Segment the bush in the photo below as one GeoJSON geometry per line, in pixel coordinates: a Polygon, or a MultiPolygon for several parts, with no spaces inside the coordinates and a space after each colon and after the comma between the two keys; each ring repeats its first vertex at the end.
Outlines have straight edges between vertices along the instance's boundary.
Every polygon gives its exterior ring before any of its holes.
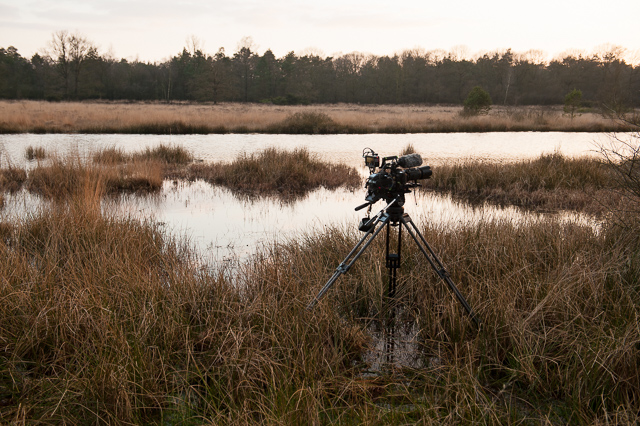
{"type": "Polygon", "coordinates": [[[564,99],[564,113],[568,115],[573,119],[581,105],[582,101],[582,91],[574,89],[566,95],[564,99]]]}
{"type": "Polygon", "coordinates": [[[269,133],[302,134],[330,134],[338,132],[338,127],[334,120],[325,113],[315,112],[298,112],[289,116],[280,123],[274,125],[269,128],[269,133]]]}
{"type": "Polygon", "coordinates": [[[479,86],[475,86],[470,92],[464,102],[464,106],[463,113],[464,116],[473,116],[483,114],[487,114],[491,108],[492,102],[491,98],[488,92],[483,89],[479,86]]]}

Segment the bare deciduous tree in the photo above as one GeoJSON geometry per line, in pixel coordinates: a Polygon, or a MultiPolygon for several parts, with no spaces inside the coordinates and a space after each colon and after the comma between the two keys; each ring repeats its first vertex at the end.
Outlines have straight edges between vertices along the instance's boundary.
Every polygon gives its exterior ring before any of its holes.
{"type": "Polygon", "coordinates": [[[74,84],[73,92],[76,99],[78,96],[78,89],[80,76],[86,64],[87,60],[98,56],[98,50],[93,43],[79,33],[70,34],[67,30],[61,30],[53,33],[49,47],[50,47],[49,55],[56,65],[56,67],[63,81],[64,89],[64,97],[69,98],[69,83],[71,80],[74,84]]]}

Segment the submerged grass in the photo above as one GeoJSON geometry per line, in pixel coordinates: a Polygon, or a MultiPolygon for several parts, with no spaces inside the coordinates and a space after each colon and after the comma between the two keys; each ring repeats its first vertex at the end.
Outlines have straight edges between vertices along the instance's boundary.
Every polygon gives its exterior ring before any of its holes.
{"type": "Polygon", "coordinates": [[[384,295],[387,280],[383,241],[379,238],[311,313],[304,307],[361,235],[335,226],[307,233],[287,243],[265,246],[233,275],[222,269],[204,269],[187,247],[167,236],[158,224],[103,214],[94,199],[101,194],[87,179],[67,203],[58,203],[15,222],[0,224],[0,358],[0,421],[4,423],[99,423],[174,424],[210,422],[218,424],[317,424],[568,423],[626,422],[635,419],[640,408],[639,319],[640,233],[606,226],[601,230],[548,218],[515,223],[490,219],[452,229],[429,225],[420,228],[448,265],[449,272],[485,324],[479,333],[412,244],[404,245],[396,307],[398,330],[412,330],[417,368],[370,371],[366,356],[373,341],[370,332],[375,317],[388,309],[384,295]]]}
{"type": "Polygon", "coordinates": [[[434,172],[432,178],[423,182],[423,188],[452,194],[456,198],[471,202],[489,202],[502,205],[514,205],[529,208],[548,210],[570,209],[594,213],[601,213],[607,210],[614,201],[612,190],[616,183],[610,168],[597,158],[589,157],[570,158],[558,153],[540,155],[538,158],[503,164],[486,162],[465,162],[440,165],[434,172]]]}

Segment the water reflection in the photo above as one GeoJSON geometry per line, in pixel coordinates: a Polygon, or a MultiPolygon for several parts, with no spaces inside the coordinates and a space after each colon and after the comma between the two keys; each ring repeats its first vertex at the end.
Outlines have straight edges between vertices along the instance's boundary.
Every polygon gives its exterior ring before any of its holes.
{"type": "MultiPolygon", "coordinates": [[[[274,147],[290,150],[305,147],[327,161],[356,166],[365,177],[369,173],[362,163],[362,149],[369,145],[382,155],[398,154],[409,143],[425,158],[424,164],[432,165],[466,158],[505,161],[538,156],[542,153],[557,151],[569,156],[593,153],[594,146],[608,137],[603,134],[581,133],[543,133],[523,132],[519,133],[354,135],[188,135],[173,136],[151,135],[36,135],[30,134],[0,135],[0,166],[30,167],[37,162],[28,163],[24,156],[27,146],[42,147],[49,153],[87,157],[104,148],[119,148],[129,153],[164,144],[183,146],[204,162],[231,161],[239,155],[274,147]]],[[[356,229],[363,212],[354,212],[354,207],[364,203],[365,189],[354,191],[317,189],[291,204],[272,198],[248,198],[234,195],[231,191],[199,181],[191,183],[166,181],[160,194],[146,196],[124,195],[104,202],[104,208],[117,213],[152,218],[164,223],[168,232],[181,237],[186,236],[205,258],[215,261],[246,257],[257,245],[294,237],[299,232],[321,230],[324,225],[342,225],[356,229]]],[[[427,221],[449,227],[462,226],[485,219],[538,220],[542,215],[522,211],[514,207],[499,208],[487,205],[473,207],[455,201],[448,197],[419,191],[407,197],[406,210],[418,225],[427,221]]],[[[36,210],[42,201],[24,190],[5,197],[5,206],[0,215],[5,218],[20,218],[36,210]]],[[[560,214],[564,220],[594,225],[588,216],[572,213],[560,214]]],[[[382,203],[373,207],[382,208],[382,203]]]]}
{"type": "MultiPolygon", "coordinates": [[[[129,214],[140,217],[152,217],[165,224],[168,231],[177,236],[186,237],[207,260],[218,261],[241,258],[253,253],[256,247],[276,241],[285,241],[303,232],[322,230],[324,226],[344,226],[355,230],[363,213],[354,211],[354,207],[363,203],[365,191],[333,190],[319,189],[309,193],[295,203],[285,203],[270,197],[251,199],[235,196],[230,190],[200,181],[191,183],[166,181],[161,194],[150,196],[121,195],[116,199],[105,203],[108,209],[123,214],[129,214]]],[[[417,192],[407,196],[405,209],[419,226],[427,221],[446,227],[460,227],[482,220],[541,220],[544,215],[523,211],[514,207],[501,208],[488,205],[474,207],[455,201],[451,197],[428,193],[417,192]]],[[[589,216],[572,213],[562,214],[563,220],[592,224],[592,220],[589,216]]],[[[374,206],[374,212],[383,207],[383,202],[374,206]]]]}
{"type": "Polygon", "coordinates": [[[597,145],[605,143],[610,139],[606,134],[596,133],[524,132],[504,132],[496,133],[398,134],[336,135],[275,135],[253,134],[203,135],[129,135],[35,134],[0,135],[0,167],[10,163],[21,167],[28,163],[24,157],[27,146],[42,147],[49,153],[55,152],[62,156],[71,155],[89,156],[103,148],[117,148],[129,153],[155,147],[161,144],[182,146],[190,151],[196,158],[205,162],[220,161],[231,161],[240,154],[261,151],[268,147],[276,147],[288,150],[304,147],[329,162],[358,166],[362,163],[361,156],[363,148],[370,147],[382,155],[397,155],[407,144],[412,144],[425,160],[425,164],[432,165],[459,159],[498,161],[510,161],[518,159],[536,157],[543,153],[560,152],[568,156],[592,154],[597,145]]]}

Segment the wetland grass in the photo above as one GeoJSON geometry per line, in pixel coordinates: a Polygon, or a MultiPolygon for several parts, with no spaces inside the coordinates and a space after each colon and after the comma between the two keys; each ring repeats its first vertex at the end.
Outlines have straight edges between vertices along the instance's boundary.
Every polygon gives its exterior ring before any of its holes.
{"type": "Polygon", "coordinates": [[[161,189],[164,176],[163,164],[151,161],[138,161],[117,167],[97,164],[86,164],[81,159],[72,156],[64,159],[54,158],[48,165],[39,165],[29,172],[25,187],[30,191],[49,199],[65,201],[74,197],[86,190],[89,185],[94,185],[94,191],[101,193],[113,194],[121,192],[131,192],[142,193],[155,192],[161,189]]]}
{"type": "Polygon", "coordinates": [[[628,125],[613,121],[597,112],[587,112],[572,119],[564,115],[562,106],[544,107],[512,107],[494,106],[488,115],[463,119],[458,115],[463,106],[435,105],[368,105],[336,104],[297,106],[228,103],[222,104],[162,103],[68,102],[51,103],[38,101],[0,101],[0,133],[119,133],[142,134],[277,133],[418,133],[451,132],[530,131],[602,132],[630,130],[628,125]]]}
{"type": "Polygon", "coordinates": [[[404,246],[397,303],[398,325],[413,330],[417,366],[371,371],[365,357],[374,341],[369,328],[383,308],[387,280],[382,239],[377,240],[311,313],[304,307],[361,234],[335,226],[310,231],[288,242],[264,246],[233,275],[222,269],[203,268],[187,246],[168,237],[155,222],[115,217],[102,213],[94,198],[101,195],[91,183],[84,191],[77,191],[68,204],[53,204],[29,216],[0,226],[0,327],[0,420],[4,423],[118,423],[315,424],[570,423],[633,422],[640,408],[638,352],[640,348],[638,233],[623,232],[612,225],[597,233],[591,227],[564,223],[550,217],[517,223],[492,220],[452,228],[429,225],[421,229],[448,266],[450,274],[485,323],[479,333],[412,244],[404,246]]]}
{"type": "Polygon", "coordinates": [[[268,148],[260,152],[240,155],[230,163],[194,164],[189,167],[188,176],[192,179],[199,178],[213,184],[225,186],[235,191],[250,195],[270,194],[293,195],[301,194],[321,186],[330,189],[345,186],[349,188],[354,188],[361,184],[362,180],[356,169],[342,164],[333,164],[321,161],[304,148],[288,151],[276,148],[268,148]]]}
{"type": "Polygon", "coordinates": [[[543,154],[535,159],[502,164],[487,162],[462,162],[438,166],[431,179],[423,181],[423,189],[453,194],[458,199],[474,203],[488,202],[501,205],[512,205],[541,210],[577,210],[592,213],[604,213],[617,199],[612,191],[617,183],[610,167],[597,158],[589,157],[568,158],[559,153],[543,154]]]}
{"type": "MultiPolygon", "coordinates": [[[[0,386],[0,423],[240,424],[497,424],[526,423],[575,424],[634,423],[640,410],[640,290],[640,232],[636,215],[627,219],[627,229],[606,221],[598,229],[548,216],[520,221],[488,219],[452,226],[416,222],[485,326],[478,331],[414,245],[404,241],[395,308],[398,334],[406,333],[413,343],[413,364],[372,369],[370,358],[380,315],[389,310],[383,239],[377,239],[311,313],[304,308],[361,236],[356,229],[330,225],[298,235],[289,241],[264,245],[232,274],[224,265],[206,266],[183,241],[172,238],[160,224],[103,213],[99,200],[108,193],[110,174],[129,163],[102,161],[120,156],[112,152],[90,165],[53,159],[42,180],[53,182],[63,197],[22,218],[0,222],[0,386]]],[[[448,182],[465,188],[516,187],[527,193],[565,186],[570,191],[610,186],[608,175],[597,166],[552,155],[517,166],[477,164],[463,172],[438,170],[448,182]]],[[[258,169],[269,162],[289,167],[276,150],[237,159],[237,173],[257,177],[251,186],[269,178],[258,169]]],[[[295,163],[309,169],[304,151],[295,163]]]]}
{"type": "Polygon", "coordinates": [[[8,166],[10,167],[0,169],[0,193],[5,192],[15,192],[19,191],[27,178],[27,174],[25,170],[18,168],[14,166],[8,166]]]}
{"type": "Polygon", "coordinates": [[[25,151],[25,158],[30,161],[37,160],[42,160],[46,158],[46,152],[44,148],[42,147],[38,147],[28,146],[25,151]]]}

